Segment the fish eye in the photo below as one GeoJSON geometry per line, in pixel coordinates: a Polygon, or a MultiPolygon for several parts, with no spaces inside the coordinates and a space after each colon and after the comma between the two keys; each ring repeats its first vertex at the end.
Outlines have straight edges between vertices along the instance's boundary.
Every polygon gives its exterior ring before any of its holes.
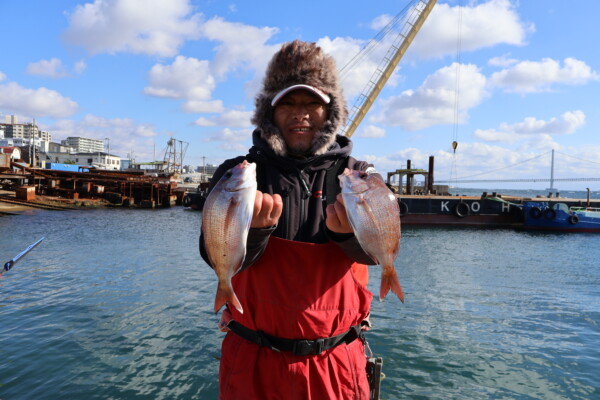
{"type": "Polygon", "coordinates": [[[226,179],[232,178],[230,177],[234,174],[230,171],[227,171],[224,176],[225,176],[226,179]]]}

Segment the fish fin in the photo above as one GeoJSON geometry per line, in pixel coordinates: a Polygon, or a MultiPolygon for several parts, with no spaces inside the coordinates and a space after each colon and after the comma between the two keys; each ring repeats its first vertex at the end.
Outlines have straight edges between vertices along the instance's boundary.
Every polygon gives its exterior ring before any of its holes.
{"type": "Polygon", "coordinates": [[[382,301],[390,290],[391,289],[393,293],[397,295],[401,302],[404,303],[404,295],[398,278],[396,272],[394,268],[383,268],[382,274],[379,299],[382,301]]]}
{"type": "Polygon", "coordinates": [[[243,314],[243,308],[240,303],[231,286],[232,285],[223,285],[219,284],[215,298],[214,311],[216,313],[227,303],[231,303],[235,307],[237,311],[243,314]]]}

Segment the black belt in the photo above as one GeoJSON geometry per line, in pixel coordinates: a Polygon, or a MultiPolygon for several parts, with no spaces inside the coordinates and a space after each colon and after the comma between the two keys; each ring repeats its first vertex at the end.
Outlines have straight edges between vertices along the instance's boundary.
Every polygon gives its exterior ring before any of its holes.
{"type": "Polygon", "coordinates": [[[232,331],[241,337],[258,345],[269,348],[276,351],[286,351],[298,356],[315,355],[321,354],[324,351],[335,347],[343,343],[350,343],[360,337],[362,337],[361,324],[353,326],[347,331],[332,337],[313,340],[278,338],[267,334],[261,331],[257,331],[250,329],[235,321],[231,320],[227,326],[232,331]]]}

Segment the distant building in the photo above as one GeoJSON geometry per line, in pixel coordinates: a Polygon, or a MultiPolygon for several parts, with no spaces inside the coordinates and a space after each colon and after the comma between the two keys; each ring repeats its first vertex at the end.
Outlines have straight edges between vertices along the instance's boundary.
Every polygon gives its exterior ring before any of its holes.
{"type": "Polygon", "coordinates": [[[40,131],[35,123],[28,123],[22,124],[18,123],[17,117],[13,115],[9,116],[6,116],[5,123],[0,123],[0,129],[2,132],[2,138],[5,139],[11,138],[18,139],[18,138],[25,139],[38,139],[42,141],[51,141],[51,134],[46,131],[40,131]]]}
{"type": "Polygon", "coordinates": [[[48,153],[74,153],[75,149],[69,146],[64,145],[61,143],[54,142],[50,142],[48,146],[48,153]]]}
{"type": "Polygon", "coordinates": [[[92,166],[100,169],[115,170],[121,170],[121,161],[119,157],[103,152],[55,152],[49,152],[44,154],[43,154],[46,162],[65,164],[73,164],[81,166],[92,166]]]}
{"type": "MultiPolygon", "coordinates": [[[[36,153],[39,151],[44,152],[48,150],[48,144],[51,139],[51,134],[46,131],[40,131],[35,123],[30,123],[22,124],[18,123],[17,116],[11,115],[6,117],[4,123],[0,123],[0,146],[17,147],[25,149],[34,145],[36,153]]],[[[30,151],[22,152],[21,153],[21,159],[28,159],[30,151]]]]}
{"type": "Polygon", "coordinates": [[[202,173],[206,175],[212,176],[215,172],[218,167],[217,165],[207,164],[203,166],[199,166],[196,168],[196,172],[198,172],[202,173]]]}
{"type": "Polygon", "coordinates": [[[22,159],[21,158],[21,151],[18,147],[8,146],[0,146],[0,154],[9,154],[11,158],[13,161],[22,159]]]}
{"type": "Polygon", "coordinates": [[[71,147],[77,152],[83,152],[81,153],[90,152],[88,153],[97,152],[104,152],[104,143],[102,140],[80,137],[69,137],[65,140],[61,140],[61,144],[71,147]]]}

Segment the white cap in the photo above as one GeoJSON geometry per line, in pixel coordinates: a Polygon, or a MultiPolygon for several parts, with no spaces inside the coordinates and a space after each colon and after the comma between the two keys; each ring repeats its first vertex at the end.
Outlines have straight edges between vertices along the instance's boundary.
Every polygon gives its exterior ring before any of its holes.
{"type": "Polygon", "coordinates": [[[326,104],[330,104],[330,97],[326,94],[320,90],[312,86],[307,85],[303,84],[296,84],[298,85],[293,85],[281,91],[276,95],[274,97],[271,103],[271,106],[275,106],[278,101],[288,93],[295,90],[302,89],[307,90],[315,94],[326,104]]]}

